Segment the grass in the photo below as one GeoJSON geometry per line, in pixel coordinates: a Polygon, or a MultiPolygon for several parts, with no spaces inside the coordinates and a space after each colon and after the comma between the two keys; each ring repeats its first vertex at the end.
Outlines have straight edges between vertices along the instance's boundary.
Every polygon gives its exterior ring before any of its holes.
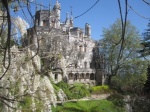
{"type": "Polygon", "coordinates": [[[52,112],[125,112],[124,108],[118,107],[115,106],[111,101],[105,100],[90,100],[86,101],[82,101],[74,102],[69,102],[65,103],[61,106],[57,106],[57,107],[52,109],[52,112]]]}

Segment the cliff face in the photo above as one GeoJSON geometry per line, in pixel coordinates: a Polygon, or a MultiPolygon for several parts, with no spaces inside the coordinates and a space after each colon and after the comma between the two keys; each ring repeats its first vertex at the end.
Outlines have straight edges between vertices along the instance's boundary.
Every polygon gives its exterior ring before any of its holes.
{"type": "MultiPolygon", "coordinates": [[[[22,112],[29,111],[27,112],[33,111],[38,112],[36,111],[51,112],[51,107],[52,105],[56,106],[57,97],[57,93],[60,100],[61,100],[63,96],[59,94],[60,93],[61,90],[56,92],[54,89],[49,77],[47,76],[42,75],[41,70],[41,63],[40,58],[38,55],[34,56],[35,53],[29,49],[25,51],[20,51],[16,48],[14,46],[11,50],[12,54],[11,64],[9,69],[5,76],[0,81],[0,87],[1,91],[0,92],[0,96],[6,97],[7,99],[8,100],[4,99],[1,100],[5,102],[0,102],[0,111],[5,112],[12,112],[14,109],[11,108],[15,108],[17,112],[22,112]],[[30,59],[33,55],[34,57],[35,58],[30,59]]],[[[1,64],[0,67],[0,72],[1,76],[2,74],[5,70],[5,69],[1,64]]]]}

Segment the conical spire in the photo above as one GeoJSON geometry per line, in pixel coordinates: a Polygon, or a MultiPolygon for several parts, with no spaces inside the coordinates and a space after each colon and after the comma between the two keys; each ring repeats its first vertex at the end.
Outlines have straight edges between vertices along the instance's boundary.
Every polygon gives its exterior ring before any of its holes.
{"type": "Polygon", "coordinates": [[[71,8],[71,12],[70,19],[70,27],[73,27],[73,15],[72,10],[72,6],[69,8],[71,8]]]}
{"type": "Polygon", "coordinates": [[[35,0],[36,8],[36,13],[38,10],[38,8],[35,0]]]}
{"type": "Polygon", "coordinates": [[[70,19],[69,18],[69,13],[67,11],[66,16],[66,20],[70,19]]]}

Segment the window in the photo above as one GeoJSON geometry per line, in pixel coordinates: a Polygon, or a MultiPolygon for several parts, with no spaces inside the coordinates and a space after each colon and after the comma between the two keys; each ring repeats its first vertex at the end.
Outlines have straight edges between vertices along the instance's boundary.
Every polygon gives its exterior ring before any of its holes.
{"type": "Polygon", "coordinates": [[[93,74],[90,74],[90,80],[94,80],[95,78],[95,74],[91,73],[93,74]]]}
{"type": "Polygon", "coordinates": [[[55,80],[59,79],[58,78],[58,74],[55,74],[55,80]]]}
{"type": "Polygon", "coordinates": [[[79,46],[79,51],[82,52],[82,46],[79,46]]]}
{"type": "Polygon", "coordinates": [[[49,20],[43,20],[43,25],[44,27],[49,26],[49,20]]]}
{"type": "Polygon", "coordinates": [[[84,78],[84,74],[82,72],[81,76],[82,80],[84,78]]]}
{"type": "Polygon", "coordinates": [[[75,76],[71,73],[69,73],[69,79],[73,79],[73,76],[75,76]]]}
{"type": "Polygon", "coordinates": [[[84,52],[86,52],[86,46],[84,46],[84,52]]]}
{"type": "Polygon", "coordinates": [[[83,40],[83,33],[81,31],[79,34],[79,38],[80,38],[82,42],[83,40]]]}
{"type": "Polygon", "coordinates": [[[87,62],[84,62],[84,67],[87,68],[87,62]]]}
{"type": "Polygon", "coordinates": [[[78,79],[78,75],[77,72],[74,76],[74,80],[77,80],[78,79]]]}
{"type": "Polygon", "coordinates": [[[87,72],[86,77],[86,79],[89,79],[89,74],[87,72]]]}

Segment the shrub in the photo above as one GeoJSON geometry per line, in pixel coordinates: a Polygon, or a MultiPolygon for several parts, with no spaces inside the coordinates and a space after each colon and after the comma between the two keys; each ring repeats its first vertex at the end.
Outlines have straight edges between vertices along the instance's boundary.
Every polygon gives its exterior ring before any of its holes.
{"type": "Polygon", "coordinates": [[[24,97],[20,103],[20,105],[22,108],[22,112],[28,112],[26,111],[31,112],[32,110],[32,106],[31,108],[32,102],[31,96],[27,96],[25,97],[24,97]]]}
{"type": "Polygon", "coordinates": [[[84,98],[82,97],[89,96],[90,95],[90,91],[87,87],[87,86],[81,83],[76,83],[72,85],[73,86],[68,89],[71,91],[74,98],[75,99],[84,98]]]}
{"type": "Polygon", "coordinates": [[[111,91],[109,87],[110,86],[104,85],[102,86],[96,86],[92,87],[91,91],[92,91],[93,94],[101,94],[110,93],[111,91]]]}
{"type": "Polygon", "coordinates": [[[57,84],[55,85],[57,86],[63,90],[66,95],[68,99],[77,99],[82,98],[86,96],[90,95],[90,91],[86,86],[86,85],[80,83],[76,83],[72,85],[70,85],[62,81],[57,84]]]}
{"type": "Polygon", "coordinates": [[[107,98],[107,99],[113,102],[114,104],[115,105],[119,107],[124,107],[125,103],[124,98],[124,96],[116,92],[112,94],[107,98]]]}
{"type": "Polygon", "coordinates": [[[143,84],[145,83],[146,77],[146,73],[144,72],[139,73],[131,74],[129,73],[125,75],[121,75],[115,76],[112,78],[111,88],[122,94],[140,94],[142,92],[143,84]]]}
{"type": "Polygon", "coordinates": [[[62,81],[58,83],[57,82],[56,86],[62,89],[66,95],[68,99],[74,99],[72,97],[74,96],[72,94],[69,90],[70,86],[68,85],[70,84],[68,84],[63,81],[62,81]]]}
{"type": "Polygon", "coordinates": [[[132,97],[131,100],[130,105],[131,103],[132,111],[135,112],[139,112],[140,109],[140,112],[149,112],[150,110],[150,105],[149,107],[150,103],[150,99],[147,99],[147,97],[142,97],[138,96],[136,97],[132,97]]]}

